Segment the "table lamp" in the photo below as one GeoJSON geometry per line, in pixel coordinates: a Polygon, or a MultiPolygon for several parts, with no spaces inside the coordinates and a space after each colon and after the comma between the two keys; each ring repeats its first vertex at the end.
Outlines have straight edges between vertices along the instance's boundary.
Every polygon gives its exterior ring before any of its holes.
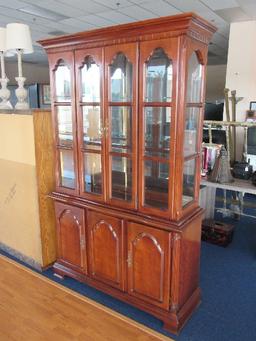
{"type": "Polygon", "coordinates": [[[12,105],[9,101],[10,96],[10,92],[8,88],[7,87],[9,80],[6,76],[5,70],[5,66],[4,55],[6,51],[6,28],[0,27],[0,49],[1,69],[1,76],[0,81],[1,85],[0,94],[0,99],[2,100],[0,103],[0,109],[12,109],[12,105]]]}
{"type": "Polygon", "coordinates": [[[28,109],[29,105],[27,101],[27,90],[23,87],[26,79],[22,73],[22,54],[26,54],[33,53],[33,50],[31,36],[29,26],[25,24],[17,23],[11,23],[6,25],[6,51],[11,52],[17,53],[18,59],[18,77],[15,78],[18,84],[18,88],[14,91],[18,100],[16,106],[15,104],[15,109],[24,110],[28,109]]]}

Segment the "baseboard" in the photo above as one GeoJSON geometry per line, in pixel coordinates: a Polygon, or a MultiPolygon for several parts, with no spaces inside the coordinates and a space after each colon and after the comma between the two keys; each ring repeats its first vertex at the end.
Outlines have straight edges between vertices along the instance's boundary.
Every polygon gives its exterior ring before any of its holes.
{"type": "Polygon", "coordinates": [[[36,261],[32,258],[12,248],[1,242],[0,243],[0,250],[1,250],[21,261],[26,264],[40,272],[42,271],[42,265],[38,262],[36,261]]]}

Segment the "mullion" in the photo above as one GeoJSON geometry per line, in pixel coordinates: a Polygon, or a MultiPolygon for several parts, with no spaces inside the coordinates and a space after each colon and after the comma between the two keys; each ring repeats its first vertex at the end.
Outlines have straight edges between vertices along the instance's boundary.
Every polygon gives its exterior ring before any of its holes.
{"type": "Polygon", "coordinates": [[[200,153],[197,153],[184,157],[184,162],[194,159],[198,157],[200,157],[200,153]]]}
{"type": "Polygon", "coordinates": [[[112,156],[117,156],[129,158],[133,159],[132,158],[132,153],[128,153],[114,152],[112,152],[112,151],[108,153],[112,156]]]}
{"type": "Polygon", "coordinates": [[[89,153],[102,154],[102,150],[97,150],[89,149],[81,148],[81,151],[84,153],[89,153]]]}
{"type": "Polygon", "coordinates": [[[162,157],[149,156],[143,155],[142,158],[145,161],[150,160],[148,161],[153,161],[161,163],[169,163],[169,159],[161,158],[162,157]]]}
{"type": "Polygon", "coordinates": [[[163,102],[143,102],[143,106],[146,107],[172,107],[173,105],[171,101],[170,103],[168,102],[169,103],[163,102]]]}

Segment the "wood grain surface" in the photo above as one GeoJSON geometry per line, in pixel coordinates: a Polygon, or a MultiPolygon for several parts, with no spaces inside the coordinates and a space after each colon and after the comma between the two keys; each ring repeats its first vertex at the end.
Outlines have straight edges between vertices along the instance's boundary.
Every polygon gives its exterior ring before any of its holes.
{"type": "Polygon", "coordinates": [[[60,340],[64,341],[79,340],[83,341],[118,340],[126,341],[167,340],[172,340],[149,329],[97,303],[55,283],[44,277],[5,257],[0,256],[0,265],[1,269],[0,278],[0,340],[35,341],[60,340]]]}

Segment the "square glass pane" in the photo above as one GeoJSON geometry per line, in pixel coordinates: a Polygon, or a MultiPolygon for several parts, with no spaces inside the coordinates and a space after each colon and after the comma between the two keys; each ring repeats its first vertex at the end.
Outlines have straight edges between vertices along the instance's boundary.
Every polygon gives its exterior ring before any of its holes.
{"type": "Polygon", "coordinates": [[[185,121],[184,142],[184,156],[194,155],[197,151],[198,128],[199,118],[199,114],[200,108],[194,107],[188,107],[186,108],[185,117],[185,121]]]}
{"type": "Polygon", "coordinates": [[[58,144],[61,145],[68,146],[72,146],[73,142],[73,138],[72,119],[72,110],[70,106],[58,106],[56,110],[57,110],[57,115],[58,135],[58,144]]]}
{"type": "Polygon", "coordinates": [[[82,101],[85,102],[100,102],[100,68],[90,56],[85,58],[85,63],[83,67],[81,68],[82,96],[82,101]]]}
{"type": "Polygon", "coordinates": [[[101,117],[100,106],[83,106],[82,110],[83,120],[83,147],[87,149],[100,150],[102,141],[101,142],[102,134],[102,124],[101,117]]]}
{"type": "Polygon", "coordinates": [[[91,153],[84,153],[84,191],[87,192],[91,193],[100,194],[102,193],[102,171],[101,154],[91,153]]]}
{"type": "Polygon", "coordinates": [[[172,99],[172,87],[173,75],[172,62],[162,48],[156,48],[146,64],[145,77],[146,77],[145,84],[145,101],[150,102],[170,102],[172,99]]]}
{"type": "Polygon", "coordinates": [[[112,151],[126,153],[131,152],[131,134],[132,136],[131,127],[132,126],[131,117],[132,117],[131,112],[132,109],[129,107],[124,107],[119,106],[115,107],[111,107],[110,111],[111,117],[111,143],[112,151]]]}
{"type": "Polygon", "coordinates": [[[149,206],[163,210],[168,209],[168,191],[169,169],[169,163],[163,163],[156,161],[146,160],[144,164],[144,205],[149,206]]]}
{"type": "Polygon", "coordinates": [[[115,102],[128,102],[132,101],[133,68],[132,64],[126,57],[123,53],[118,53],[115,57],[111,65],[109,65],[110,85],[110,101],[115,102]]]}
{"type": "Polygon", "coordinates": [[[169,158],[170,148],[170,135],[171,113],[171,108],[157,107],[146,107],[144,112],[145,116],[144,130],[145,142],[145,155],[169,158]]]}
{"type": "Polygon", "coordinates": [[[55,100],[58,102],[71,102],[71,78],[70,69],[63,63],[64,64],[60,64],[57,68],[55,72],[55,96],[56,96],[55,100]]]}
{"type": "Polygon", "coordinates": [[[182,206],[184,206],[190,202],[194,200],[195,190],[195,181],[196,163],[196,159],[192,159],[184,162],[183,177],[183,189],[182,202],[182,206]]]}
{"type": "Polygon", "coordinates": [[[60,155],[60,184],[61,186],[73,189],[75,188],[75,179],[74,162],[74,158],[73,151],[71,150],[65,150],[63,149],[59,151],[60,155]]]}
{"type": "Polygon", "coordinates": [[[131,201],[132,197],[132,160],[128,158],[124,157],[116,156],[112,156],[112,198],[115,198],[127,201],[131,201]]]}
{"type": "Polygon", "coordinates": [[[188,65],[187,87],[187,103],[197,103],[201,102],[202,74],[202,64],[200,64],[196,53],[194,51],[189,60],[188,65]]]}

